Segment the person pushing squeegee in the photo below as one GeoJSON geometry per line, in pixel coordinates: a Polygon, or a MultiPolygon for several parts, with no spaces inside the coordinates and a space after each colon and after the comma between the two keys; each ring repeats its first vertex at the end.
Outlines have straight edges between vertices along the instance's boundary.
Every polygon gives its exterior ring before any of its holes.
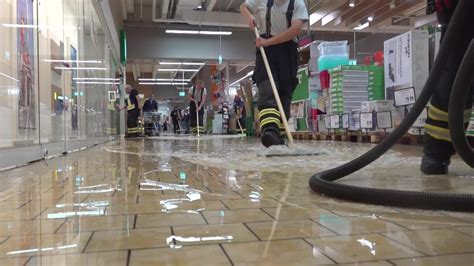
{"type": "Polygon", "coordinates": [[[303,0],[245,0],[240,9],[248,24],[250,29],[256,33],[256,47],[260,49],[256,53],[256,64],[252,79],[256,83],[259,90],[258,114],[260,122],[261,142],[266,147],[285,144],[284,139],[285,131],[290,144],[293,144],[293,139],[289,128],[287,119],[290,114],[292,95],[298,83],[297,75],[298,65],[297,37],[302,31],[303,25],[308,19],[308,14],[306,6],[303,0]],[[265,24],[265,33],[260,36],[257,27],[265,24]]]}

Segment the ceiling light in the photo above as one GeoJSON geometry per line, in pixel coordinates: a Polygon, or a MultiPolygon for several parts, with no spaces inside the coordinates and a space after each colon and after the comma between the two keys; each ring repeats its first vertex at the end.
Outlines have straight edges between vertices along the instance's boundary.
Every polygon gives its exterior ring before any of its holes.
{"type": "Polygon", "coordinates": [[[95,63],[99,64],[103,63],[103,61],[97,60],[58,60],[46,59],[42,61],[44,62],[59,63],[95,63]]]}
{"type": "Polygon", "coordinates": [[[369,22],[365,22],[367,23],[361,24],[359,26],[352,28],[355,30],[361,30],[366,28],[369,27],[369,22]]]}
{"type": "Polygon", "coordinates": [[[205,65],[205,63],[191,62],[161,62],[158,64],[163,65],[195,65],[199,66],[201,65],[205,65]]]}
{"type": "Polygon", "coordinates": [[[104,70],[104,71],[109,69],[106,68],[96,67],[55,67],[55,69],[60,70],[104,70]]]}
{"type": "Polygon", "coordinates": [[[204,35],[230,35],[233,33],[229,31],[200,31],[199,34],[204,35]]]}
{"type": "Polygon", "coordinates": [[[437,27],[440,28],[443,26],[440,24],[438,24],[437,27]]]}
{"type": "Polygon", "coordinates": [[[73,80],[87,80],[92,81],[90,80],[99,81],[120,81],[120,79],[118,78],[88,78],[82,77],[84,78],[76,77],[78,78],[73,78],[73,80]]]}
{"type": "Polygon", "coordinates": [[[233,33],[229,31],[204,31],[186,30],[167,30],[164,32],[171,34],[188,34],[199,35],[197,34],[204,35],[230,35],[233,33]]]}
{"type": "Polygon", "coordinates": [[[229,85],[229,87],[234,85],[250,76],[253,75],[254,71],[251,71],[249,72],[243,77],[235,81],[229,85]]]}
{"type": "Polygon", "coordinates": [[[355,7],[355,0],[350,0],[349,3],[350,8],[351,7],[355,7]]]}
{"type": "Polygon", "coordinates": [[[200,9],[202,8],[202,5],[198,5],[197,8],[200,9]]]}
{"type": "Polygon", "coordinates": [[[102,85],[118,85],[121,83],[117,82],[108,82],[92,81],[79,81],[75,83],[80,84],[85,84],[102,85]]]}
{"type": "Polygon", "coordinates": [[[166,33],[173,34],[199,34],[199,31],[187,30],[166,30],[166,33]]]}
{"type": "Polygon", "coordinates": [[[158,69],[159,72],[197,72],[201,69],[158,69]]]}
{"type": "Polygon", "coordinates": [[[370,15],[367,20],[370,22],[372,22],[374,18],[374,15],[370,15]]]}
{"type": "Polygon", "coordinates": [[[184,83],[176,82],[178,83],[170,82],[139,82],[139,85],[188,85],[188,83],[184,83]]]}
{"type": "Polygon", "coordinates": [[[172,81],[181,82],[189,82],[192,80],[190,79],[171,79],[159,78],[155,79],[151,78],[140,78],[137,80],[142,81],[165,81],[174,82],[172,81]]]}
{"type": "Polygon", "coordinates": [[[2,76],[12,80],[16,82],[19,82],[19,80],[8,75],[0,72],[0,76],[2,76]]]}

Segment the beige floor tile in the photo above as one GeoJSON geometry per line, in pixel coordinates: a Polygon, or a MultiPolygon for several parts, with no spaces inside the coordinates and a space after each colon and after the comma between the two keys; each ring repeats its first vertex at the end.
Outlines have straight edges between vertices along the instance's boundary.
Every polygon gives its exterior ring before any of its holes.
{"type": "Polygon", "coordinates": [[[338,216],[324,209],[316,207],[306,207],[302,208],[294,207],[284,207],[280,208],[264,208],[263,210],[268,213],[273,217],[278,220],[287,220],[306,219],[313,218],[317,219],[331,217],[338,217],[338,216]]]}
{"type": "Polygon", "coordinates": [[[255,208],[276,207],[281,204],[276,201],[272,199],[236,199],[232,200],[223,200],[222,202],[230,209],[238,209],[255,208]]]}
{"type": "Polygon", "coordinates": [[[455,218],[445,216],[440,214],[408,213],[395,213],[391,214],[384,214],[379,217],[383,219],[397,224],[412,230],[419,230],[437,228],[444,228],[456,226],[469,226],[470,224],[455,218]]]}
{"type": "Polygon", "coordinates": [[[385,221],[381,219],[377,219],[370,217],[325,217],[318,219],[314,219],[315,221],[340,235],[362,234],[371,233],[378,233],[390,231],[395,231],[406,230],[406,229],[392,223],[385,221]]]}
{"type": "Polygon", "coordinates": [[[90,237],[91,233],[85,232],[86,233],[74,234],[59,234],[37,235],[21,236],[9,238],[6,242],[0,245],[0,257],[22,257],[43,254],[58,254],[81,253],[90,237]]]}
{"type": "Polygon", "coordinates": [[[71,232],[88,232],[92,231],[113,230],[118,230],[129,229],[133,228],[134,220],[135,215],[119,215],[117,216],[112,216],[90,217],[79,217],[69,218],[61,227],[58,232],[60,233],[71,232]]]}
{"type": "Polygon", "coordinates": [[[55,233],[60,226],[64,223],[65,219],[60,219],[56,220],[35,220],[27,221],[5,222],[0,222],[0,236],[16,236],[25,235],[46,234],[50,234],[55,233]]]}
{"type": "Polygon", "coordinates": [[[355,204],[349,203],[334,203],[330,204],[321,204],[320,207],[324,208],[340,216],[352,216],[357,217],[362,216],[381,215],[393,213],[397,213],[397,211],[393,209],[372,205],[355,204]]]}
{"type": "Polygon", "coordinates": [[[315,206],[324,202],[326,201],[323,201],[328,199],[326,198],[321,197],[317,196],[313,196],[297,197],[291,196],[293,197],[287,197],[283,198],[275,197],[276,200],[289,206],[296,207],[300,207],[315,206]]]}
{"type": "Polygon", "coordinates": [[[107,214],[111,215],[124,214],[135,214],[158,213],[190,211],[215,210],[221,210],[226,209],[222,203],[218,201],[208,201],[198,200],[191,202],[178,199],[170,199],[170,200],[159,202],[154,203],[132,204],[127,205],[113,204],[107,209],[107,214]]]}
{"type": "Polygon", "coordinates": [[[474,252],[474,238],[452,230],[446,229],[432,229],[432,230],[408,232],[410,231],[398,232],[391,232],[384,234],[389,237],[414,249],[429,255],[441,255],[453,253],[463,253],[474,252]]]}
{"type": "Polygon", "coordinates": [[[309,220],[290,220],[284,221],[284,220],[269,222],[247,223],[247,226],[262,240],[273,240],[284,239],[301,238],[314,237],[331,236],[335,236],[335,234],[323,227],[308,219],[309,220]]]}
{"type": "Polygon", "coordinates": [[[219,224],[217,225],[186,226],[177,226],[173,227],[176,245],[193,245],[206,244],[227,243],[257,241],[259,240],[242,224],[219,224]]]}
{"type": "Polygon", "coordinates": [[[172,213],[150,214],[139,214],[137,218],[136,228],[147,228],[167,226],[194,225],[202,225],[206,224],[200,213],[182,213],[172,213]]]}
{"type": "Polygon", "coordinates": [[[237,209],[239,210],[216,211],[204,211],[203,213],[209,224],[229,224],[246,222],[250,222],[269,221],[273,220],[271,217],[259,209],[237,209]]]}
{"type": "Polygon", "coordinates": [[[472,213],[467,213],[449,212],[444,212],[444,214],[450,217],[456,218],[474,224],[474,214],[472,213]]]}
{"type": "Polygon", "coordinates": [[[348,266],[390,266],[394,265],[386,261],[377,261],[375,262],[361,262],[355,263],[343,264],[339,264],[337,265],[348,266]]]}
{"type": "Polygon", "coordinates": [[[469,254],[449,255],[442,256],[426,257],[397,260],[390,260],[398,266],[434,266],[457,265],[462,266],[474,265],[474,253],[469,254]]]}
{"type": "Polygon", "coordinates": [[[21,266],[25,265],[25,264],[29,258],[27,257],[23,257],[21,258],[0,258],[0,265],[17,266],[21,266]]]}
{"type": "Polygon", "coordinates": [[[332,264],[332,261],[320,253],[318,250],[314,249],[307,243],[302,240],[296,239],[298,240],[287,240],[267,241],[248,243],[224,244],[224,248],[235,265],[311,265],[332,264]]]}
{"type": "Polygon", "coordinates": [[[351,263],[369,261],[376,261],[389,259],[404,258],[408,257],[421,256],[422,254],[415,251],[380,235],[374,234],[364,235],[343,236],[324,238],[315,238],[307,239],[315,248],[339,263],[351,263]]]}
{"type": "Polygon", "coordinates": [[[115,231],[107,231],[95,232],[85,252],[95,252],[104,251],[121,250],[145,248],[152,248],[163,247],[167,245],[166,239],[171,236],[171,229],[168,227],[161,227],[163,228],[143,229],[138,229],[115,231]]]}
{"type": "Polygon", "coordinates": [[[457,227],[453,228],[453,230],[460,232],[463,234],[470,235],[474,237],[474,227],[457,227]]]}
{"type": "Polygon", "coordinates": [[[51,266],[62,265],[75,265],[79,266],[88,265],[102,265],[127,266],[127,251],[120,251],[118,252],[102,252],[98,253],[78,254],[51,255],[46,255],[34,257],[30,260],[26,266],[51,265],[51,266]]]}
{"type": "Polygon", "coordinates": [[[205,245],[201,246],[189,246],[178,249],[163,248],[159,249],[133,250],[131,253],[130,262],[129,266],[154,265],[230,265],[229,261],[222,250],[218,245],[205,245]]]}

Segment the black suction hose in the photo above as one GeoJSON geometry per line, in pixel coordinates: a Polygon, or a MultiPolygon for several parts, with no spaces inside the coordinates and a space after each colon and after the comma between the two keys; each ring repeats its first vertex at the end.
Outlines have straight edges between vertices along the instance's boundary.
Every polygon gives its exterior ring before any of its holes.
{"type": "Polygon", "coordinates": [[[470,166],[474,168],[474,153],[465,135],[464,118],[464,103],[468,97],[472,97],[470,89],[474,83],[474,40],[472,40],[468,50],[460,66],[457,77],[455,81],[451,92],[449,106],[449,126],[452,143],[460,157],[470,166]]]}
{"type": "Polygon", "coordinates": [[[406,117],[396,129],[385,139],[372,149],[354,160],[336,168],[315,174],[310,178],[309,183],[312,190],[321,194],[345,200],[379,205],[425,209],[448,210],[474,212],[474,195],[468,194],[410,191],[402,191],[387,189],[368,188],[353,186],[332,182],[360,170],[377,159],[393,146],[408,130],[424,109],[437,86],[449,86],[449,76],[457,73],[457,63],[463,58],[465,49],[461,50],[469,45],[470,39],[466,39],[466,33],[471,32],[474,1],[468,0],[460,0],[443,40],[433,68],[422,92],[406,117]]]}

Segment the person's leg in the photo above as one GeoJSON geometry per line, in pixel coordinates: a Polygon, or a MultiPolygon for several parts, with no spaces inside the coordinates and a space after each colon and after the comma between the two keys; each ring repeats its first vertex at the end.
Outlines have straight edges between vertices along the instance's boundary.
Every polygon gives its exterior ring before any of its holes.
{"type": "Polygon", "coordinates": [[[196,106],[193,101],[192,103],[191,101],[190,106],[190,124],[192,134],[197,132],[197,121],[196,106]]]}
{"type": "Polygon", "coordinates": [[[127,120],[127,128],[128,136],[131,137],[135,137],[139,135],[138,120],[139,115],[139,111],[135,110],[131,110],[133,111],[129,112],[127,120]]]}
{"type": "MultiPolygon", "coordinates": [[[[258,50],[256,58],[256,64],[254,72],[254,81],[256,82],[258,89],[258,107],[259,111],[258,115],[260,124],[260,132],[262,144],[266,147],[281,144],[280,137],[280,125],[281,115],[278,109],[269,78],[263,60],[262,56],[258,50]]],[[[274,78],[279,76],[278,70],[275,59],[276,55],[273,51],[275,47],[267,47],[265,50],[270,67],[274,78]]],[[[278,79],[275,79],[275,83],[277,83],[278,79]]],[[[279,85],[280,84],[276,84],[278,89],[279,85]]]]}
{"type": "Polygon", "coordinates": [[[199,112],[199,131],[200,133],[204,133],[205,128],[204,127],[204,118],[203,120],[204,115],[204,111],[202,108],[199,112]]]}
{"type": "MultiPolygon", "coordinates": [[[[448,112],[451,89],[457,74],[458,68],[471,41],[474,37],[474,29],[470,21],[462,25],[452,25],[453,34],[449,37],[456,40],[449,40],[456,42],[456,48],[449,51],[447,62],[443,65],[443,69],[440,80],[436,85],[432,96],[430,105],[428,108],[428,116],[425,127],[426,131],[424,149],[424,155],[421,166],[421,171],[427,174],[446,174],[450,163],[450,158],[455,152],[451,142],[448,125],[448,112]]],[[[458,6],[463,10],[462,15],[467,17],[474,12],[474,4],[470,1],[463,1],[464,6],[458,6]]],[[[443,25],[442,42],[445,41],[444,37],[447,25],[443,25]]],[[[472,99],[468,99],[466,104],[470,110],[472,104],[472,99]]],[[[440,21],[449,22],[451,18],[439,18],[440,21]]]]}

